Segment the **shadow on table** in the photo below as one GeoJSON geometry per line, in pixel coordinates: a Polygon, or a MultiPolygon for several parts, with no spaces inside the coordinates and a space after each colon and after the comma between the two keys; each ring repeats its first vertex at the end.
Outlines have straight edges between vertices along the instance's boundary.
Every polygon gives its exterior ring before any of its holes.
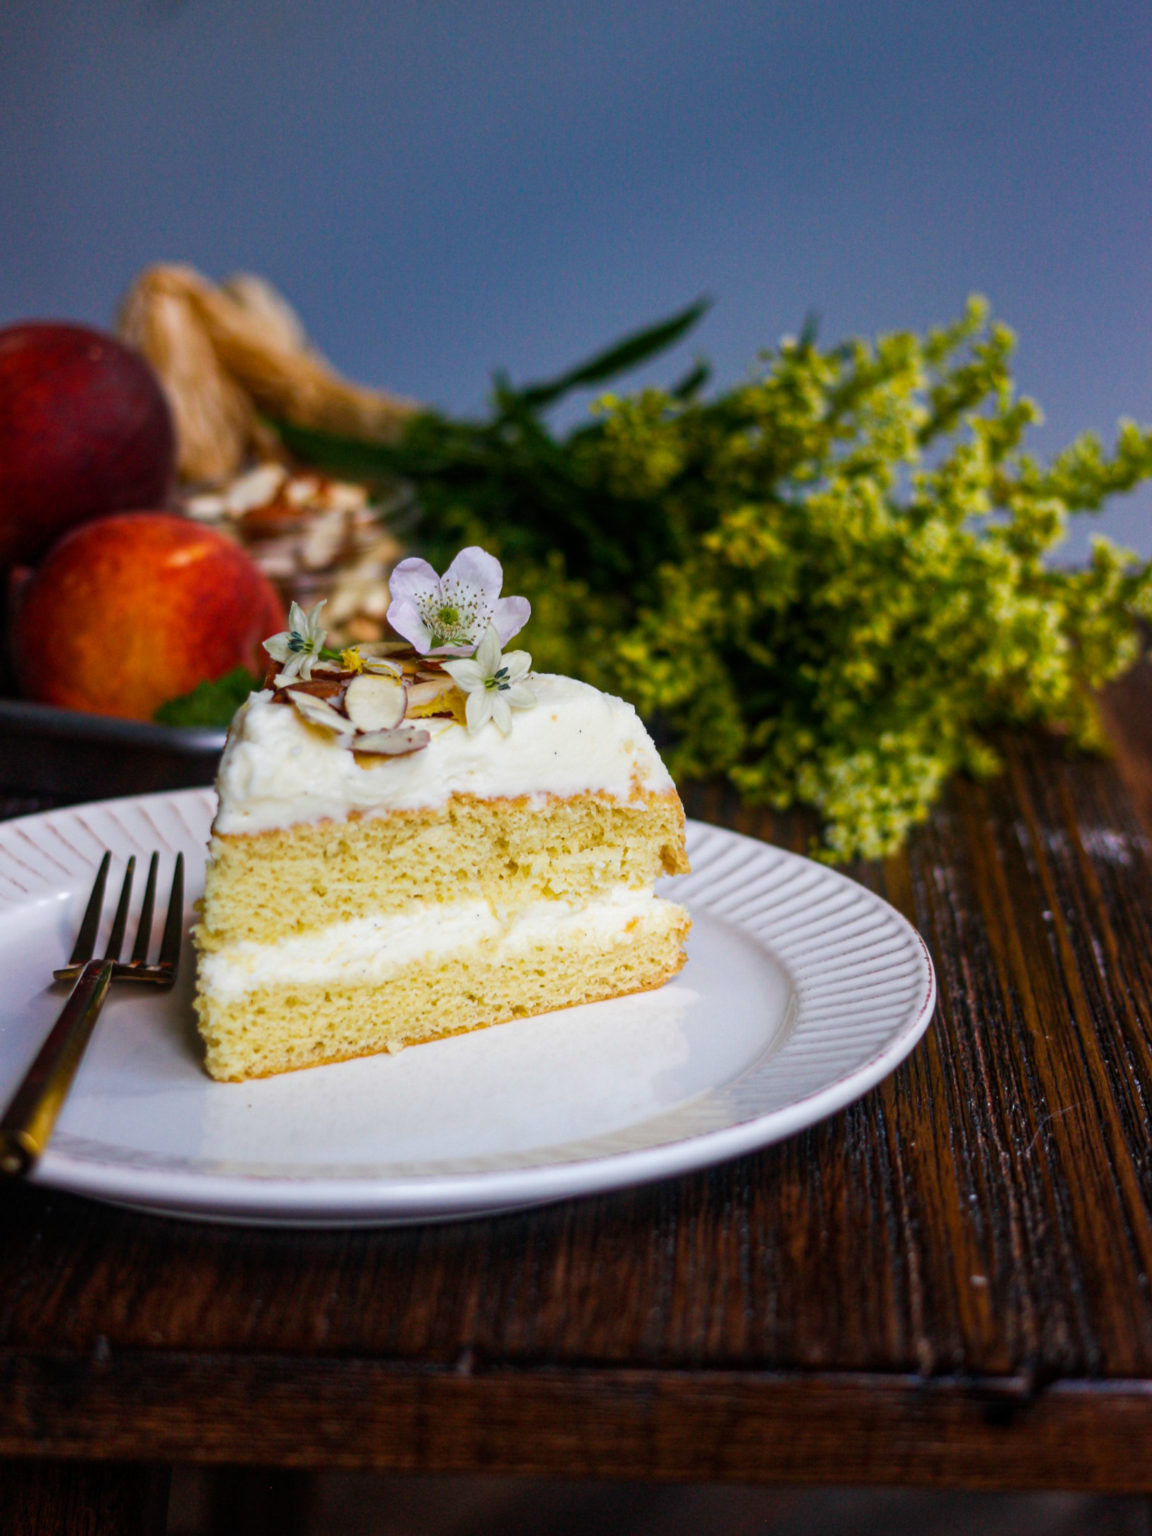
{"type": "Polygon", "coordinates": [[[186,1469],[175,1472],[167,1536],[259,1536],[275,1531],[278,1536],[551,1536],[754,1536],[1035,1536],[1149,1536],[1149,1505],[1144,1498],[1055,1493],[997,1494],[858,1489],[800,1490],[713,1486],[357,1473],[321,1474],[186,1469]]]}

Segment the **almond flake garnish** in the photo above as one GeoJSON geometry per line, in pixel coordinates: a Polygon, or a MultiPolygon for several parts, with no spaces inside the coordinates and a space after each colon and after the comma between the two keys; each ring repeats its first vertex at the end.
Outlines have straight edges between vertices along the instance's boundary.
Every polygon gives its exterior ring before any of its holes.
{"type": "Polygon", "coordinates": [[[422,680],[408,686],[408,708],[416,708],[427,706],[441,697],[454,691],[455,685],[448,675],[443,675],[434,679],[422,680]]]}
{"type": "Polygon", "coordinates": [[[261,465],[233,480],[224,493],[225,511],[233,516],[239,516],[248,511],[265,505],[274,499],[288,477],[288,471],[277,463],[271,462],[261,465]]]}
{"type": "Polygon", "coordinates": [[[359,647],[355,647],[361,662],[361,669],[370,673],[376,673],[392,677],[398,680],[404,676],[404,670],[401,664],[379,655],[365,654],[359,647]]]}
{"type": "Polygon", "coordinates": [[[356,734],[357,726],[337,710],[322,700],[298,689],[287,689],[288,696],[297,710],[305,720],[342,735],[356,734]]]}
{"type": "MultiPolygon", "coordinates": [[[[344,707],[349,719],[358,730],[369,732],[389,731],[398,726],[404,718],[407,700],[406,689],[398,679],[380,674],[364,672],[354,677],[346,689],[344,707]]],[[[357,750],[361,750],[361,743],[357,742],[357,750]]]]}
{"type": "Polygon", "coordinates": [[[431,738],[429,732],[409,726],[396,729],[359,734],[349,744],[356,755],[363,754],[397,756],[414,752],[427,746],[431,738]]]}

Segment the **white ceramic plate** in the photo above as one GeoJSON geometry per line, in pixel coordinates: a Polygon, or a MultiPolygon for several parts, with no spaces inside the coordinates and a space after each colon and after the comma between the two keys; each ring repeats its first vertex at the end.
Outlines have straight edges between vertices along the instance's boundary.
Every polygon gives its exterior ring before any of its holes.
{"type": "MultiPolygon", "coordinates": [[[[924,1033],[935,1003],[934,974],[922,940],[900,915],[861,886],[815,863],[728,831],[689,822],[692,874],[663,883],[694,918],[687,967],[661,991],[513,1023],[405,1051],[244,1084],[215,1084],[202,1070],[191,1008],[193,957],[186,950],[180,984],[170,993],[114,988],[36,1178],[38,1183],[168,1214],[289,1226],[387,1224],[490,1213],[684,1173],[766,1145],[807,1127],[859,1097],[895,1067],[924,1033]]],[[[113,848],[112,891],[128,853],[162,849],[162,886],[177,849],[188,858],[188,921],[201,888],[213,793],[197,789],[90,804],[0,824],[0,1100],[6,1101],[62,1003],[61,989],[45,985],[69,950],[102,849],[113,848]]]]}

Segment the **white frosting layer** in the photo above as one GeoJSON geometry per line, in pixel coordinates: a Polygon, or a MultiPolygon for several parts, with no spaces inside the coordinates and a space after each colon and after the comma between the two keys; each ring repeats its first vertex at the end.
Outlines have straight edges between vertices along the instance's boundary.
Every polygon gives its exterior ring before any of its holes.
{"type": "Polygon", "coordinates": [[[359,759],[325,730],[306,724],[291,705],[273,704],[270,691],[254,694],[234,719],[217,778],[220,806],[214,830],[224,834],[252,833],[302,822],[345,819],[351,812],[380,813],[440,806],[456,793],[488,798],[598,791],[626,801],[638,786],[644,791],[669,792],[673,784],[633,706],[568,677],[537,673],[530,681],[539,701],[534,709],[515,712],[511,733],[505,737],[491,722],[473,735],[452,721],[436,719],[415,722],[433,736],[428,747],[403,757],[359,759]]]}
{"type": "Polygon", "coordinates": [[[468,951],[482,945],[486,957],[512,960],[538,944],[554,946],[575,940],[590,942],[601,948],[632,940],[666,924],[671,913],[681,909],[649,892],[620,888],[582,907],[548,899],[533,903],[505,922],[484,902],[464,901],[452,904],[414,903],[402,913],[361,917],[268,944],[245,941],[199,957],[200,986],[221,1003],[254,989],[277,985],[310,986],[338,980],[345,985],[378,985],[415,963],[458,953],[466,966],[468,951]]]}

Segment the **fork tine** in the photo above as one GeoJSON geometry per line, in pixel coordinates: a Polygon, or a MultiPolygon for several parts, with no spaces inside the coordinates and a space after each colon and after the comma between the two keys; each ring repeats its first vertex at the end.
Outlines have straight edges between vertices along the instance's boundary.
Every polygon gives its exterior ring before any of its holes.
{"type": "Polygon", "coordinates": [[[151,856],[143,901],[139,917],[135,942],[130,963],[141,964],[146,962],[150,944],[159,853],[154,851],[151,856]]]}
{"type": "Polygon", "coordinates": [[[111,855],[110,850],[105,852],[99,867],[92,891],[68,965],[81,965],[93,956],[103,902],[111,855]]]}
{"type": "Polygon", "coordinates": [[[136,860],[134,855],[129,858],[108,944],[105,954],[105,959],[117,960],[123,943],[126,926],[136,860]]]}
{"type": "Polygon", "coordinates": [[[184,857],[181,852],[177,856],[170,899],[167,913],[158,964],[163,967],[171,967],[174,975],[179,958],[183,926],[184,857]]]}
{"type": "Polygon", "coordinates": [[[124,940],[136,862],[135,856],[128,859],[106,954],[102,960],[92,959],[111,855],[108,851],[101,862],[73,954],[73,962],[82,961],[70,976],[68,968],[54,973],[57,979],[75,979],[75,984],[65,1006],[7,1107],[0,1105],[0,1177],[19,1176],[32,1170],[53,1128],[113,979],[137,980],[171,987],[176,978],[183,925],[184,855],[177,854],[159,961],[154,967],[146,963],[150,943],[159,855],[152,853],[131,962],[121,965],[118,958],[124,940]]]}

